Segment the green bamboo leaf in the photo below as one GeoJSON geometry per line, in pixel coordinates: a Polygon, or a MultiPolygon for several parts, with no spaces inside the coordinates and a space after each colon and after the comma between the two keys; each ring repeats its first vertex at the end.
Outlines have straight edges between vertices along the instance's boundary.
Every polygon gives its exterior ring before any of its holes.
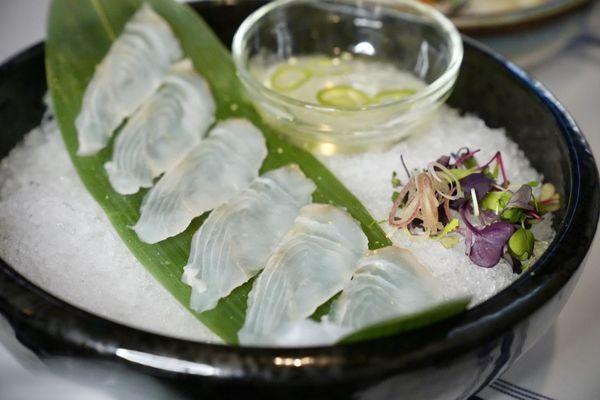
{"type": "MultiPolygon", "coordinates": [[[[207,216],[197,218],[186,231],[175,237],[154,245],[149,245],[139,241],[134,231],[129,228],[137,221],[144,191],[133,196],[121,196],[112,190],[103,166],[110,157],[112,146],[91,157],[76,157],[77,139],[74,121],[79,112],[84,91],[93,74],[95,66],[99,63],[126,22],[142,3],[142,0],[54,0],[50,9],[46,50],[46,64],[47,78],[57,118],[67,150],[83,184],[104,210],[119,235],[140,262],[186,309],[189,304],[190,289],[180,281],[183,267],[187,261],[192,235],[207,216]]],[[[218,107],[217,118],[222,119],[235,116],[247,118],[264,131],[267,142],[269,154],[262,167],[262,172],[295,162],[316,184],[315,201],[344,207],[360,222],[372,249],[388,246],[390,242],[360,202],[310,153],[286,143],[275,131],[264,124],[247,98],[239,81],[229,52],[200,17],[189,7],[170,0],[148,0],[156,11],[169,22],[180,42],[187,57],[192,59],[196,68],[210,84],[218,107]]],[[[251,286],[247,283],[221,301],[215,309],[201,314],[193,314],[227,343],[237,343],[237,333],[244,321],[247,295],[251,286]]]]}
{"type": "Polygon", "coordinates": [[[470,297],[464,297],[442,303],[420,312],[384,321],[364,328],[358,331],[352,333],[340,339],[339,343],[349,343],[383,337],[392,335],[423,327],[459,314],[465,311],[471,299],[470,297]]]}

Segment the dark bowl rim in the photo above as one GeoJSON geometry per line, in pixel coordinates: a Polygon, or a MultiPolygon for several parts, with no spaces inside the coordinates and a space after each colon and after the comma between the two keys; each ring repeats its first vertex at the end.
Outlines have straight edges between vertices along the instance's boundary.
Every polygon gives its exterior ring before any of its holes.
{"type": "MultiPolygon", "coordinates": [[[[204,376],[219,379],[257,379],[271,382],[298,381],[308,377],[302,370],[319,371],[310,375],[311,382],[331,380],[337,374],[328,372],[346,369],[351,374],[385,374],[392,370],[422,366],[431,358],[438,360],[457,356],[488,340],[496,338],[539,308],[557,293],[573,276],[582,263],[589,249],[596,229],[600,208],[597,167],[588,144],[573,119],[548,90],[515,65],[472,39],[463,36],[465,46],[499,63],[505,72],[515,77],[519,84],[530,89],[553,115],[566,143],[571,171],[571,185],[566,215],[554,241],[533,268],[508,287],[485,302],[456,317],[413,332],[354,344],[305,348],[255,348],[203,343],[160,335],[116,323],[76,307],[32,284],[0,258],[0,310],[18,333],[23,326],[51,337],[53,341],[77,347],[86,355],[115,359],[150,369],[155,374],[204,376]],[[578,245],[566,261],[551,257],[561,250],[559,244],[567,240],[578,245]],[[301,368],[291,365],[286,360],[300,360],[301,368]],[[6,297],[6,287],[19,295],[6,297]],[[584,222],[585,232],[573,226],[584,222]],[[242,366],[249,363],[254,367],[249,371],[242,366]],[[410,343],[410,348],[403,346],[403,342],[410,343]]],[[[15,55],[0,67],[0,77],[6,75],[9,70],[43,53],[43,42],[15,55]]]]}

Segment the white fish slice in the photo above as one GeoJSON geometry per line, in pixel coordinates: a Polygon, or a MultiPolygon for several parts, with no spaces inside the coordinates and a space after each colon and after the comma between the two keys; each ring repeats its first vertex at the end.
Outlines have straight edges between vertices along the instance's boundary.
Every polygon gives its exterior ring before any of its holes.
{"type": "Polygon", "coordinates": [[[408,250],[391,246],[371,252],[360,260],[358,269],[355,273],[351,281],[347,283],[341,295],[332,304],[329,320],[336,324],[356,330],[389,319],[422,311],[435,305],[443,300],[442,292],[437,282],[433,277],[408,250]]]}
{"type": "Polygon", "coordinates": [[[271,346],[282,347],[303,347],[314,346],[331,345],[352,332],[351,328],[341,326],[333,323],[325,317],[319,322],[315,321],[309,318],[288,323],[284,325],[278,330],[276,335],[271,335],[273,342],[268,344],[271,346]]]}
{"type": "Polygon", "coordinates": [[[214,121],[215,103],[208,85],[204,79],[195,72],[191,60],[185,59],[173,65],[170,69],[158,91],[140,108],[132,116],[116,138],[112,158],[105,166],[112,186],[120,194],[134,194],[142,187],[152,187],[153,179],[176,166],[199,142],[209,127],[214,121]]]}
{"type": "Polygon", "coordinates": [[[141,216],[134,228],[142,242],[155,243],[184,231],[192,219],[221,205],[248,187],[258,175],[258,171],[267,153],[264,137],[258,129],[245,119],[230,119],[218,123],[211,131],[208,136],[173,169],[167,172],[147,194],[141,207],[141,216]]]}
{"type": "Polygon", "coordinates": [[[125,25],[123,32],[114,42],[101,63],[97,66],[93,77],[86,89],[80,113],[75,122],[78,133],[79,146],[78,155],[91,155],[104,148],[117,127],[155,92],[171,64],[182,57],[182,50],[168,23],[148,5],[144,4],[125,25]]]}
{"type": "Polygon", "coordinates": [[[245,322],[238,336],[241,344],[266,345],[275,343],[278,331],[288,328],[292,322],[303,320],[313,314],[317,307],[339,292],[350,279],[357,266],[359,258],[367,248],[367,239],[357,222],[347,212],[330,205],[312,204],[302,208],[292,228],[282,240],[254,284],[248,299],[248,308],[245,322]]]}
{"type": "Polygon", "coordinates": [[[191,306],[194,310],[201,312],[214,308],[220,298],[227,296],[233,290],[257,274],[264,266],[280,240],[292,226],[301,208],[311,202],[311,195],[316,187],[313,182],[305,177],[298,167],[294,165],[270,171],[255,180],[250,187],[227,203],[214,210],[193,237],[190,256],[182,278],[183,282],[192,287],[191,306]]]}
{"type": "Polygon", "coordinates": [[[275,346],[300,346],[331,345],[350,333],[383,321],[423,311],[441,303],[443,298],[440,286],[429,273],[414,257],[410,251],[396,247],[388,247],[367,253],[358,263],[358,268],[353,277],[345,286],[341,294],[332,305],[330,314],[326,316],[319,322],[308,319],[291,322],[281,327],[273,337],[275,346]]]}

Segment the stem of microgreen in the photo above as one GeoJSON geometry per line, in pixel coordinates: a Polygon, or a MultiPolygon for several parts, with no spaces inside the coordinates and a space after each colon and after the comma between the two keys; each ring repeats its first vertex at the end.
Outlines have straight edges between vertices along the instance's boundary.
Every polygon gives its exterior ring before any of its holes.
{"type": "Polygon", "coordinates": [[[459,166],[468,160],[474,157],[474,155],[480,151],[480,149],[476,149],[478,150],[470,151],[466,154],[467,155],[462,156],[456,160],[455,165],[458,166],[459,166]]]}
{"type": "Polygon", "coordinates": [[[503,183],[502,186],[505,186],[509,184],[509,183],[506,172],[504,166],[502,156],[500,151],[498,151],[486,164],[479,168],[483,170],[489,166],[493,161],[496,161],[497,165],[498,167],[499,165],[502,175],[503,179],[503,183]]]}

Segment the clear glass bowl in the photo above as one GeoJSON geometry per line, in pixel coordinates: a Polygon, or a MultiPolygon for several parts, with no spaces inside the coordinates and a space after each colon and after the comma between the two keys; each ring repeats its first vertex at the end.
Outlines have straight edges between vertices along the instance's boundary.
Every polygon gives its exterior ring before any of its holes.
{"type": "Polygon", "coordinates": [[[236,33],[233,43],[233,55],[240,78],[250,97],[266,122],[275,127],[296,144],[326,153],[361,150],[388,145],[414,132],[450,94],[456,80],[463,55],[462,41],[458,31],[448,19],[432,7],[411,0],[279,0],[262,7],[247,18],[236,33]],[[391,102],[352,107],[333,106],[299,100],[269,88],[257,73],[256,65],[264,67],[287,61],[291,58],[316,55],[337,58],[345,55],[390,64],[402,72],[408,72],[424,81],[423,88],[413,94],[391,102]]]}

